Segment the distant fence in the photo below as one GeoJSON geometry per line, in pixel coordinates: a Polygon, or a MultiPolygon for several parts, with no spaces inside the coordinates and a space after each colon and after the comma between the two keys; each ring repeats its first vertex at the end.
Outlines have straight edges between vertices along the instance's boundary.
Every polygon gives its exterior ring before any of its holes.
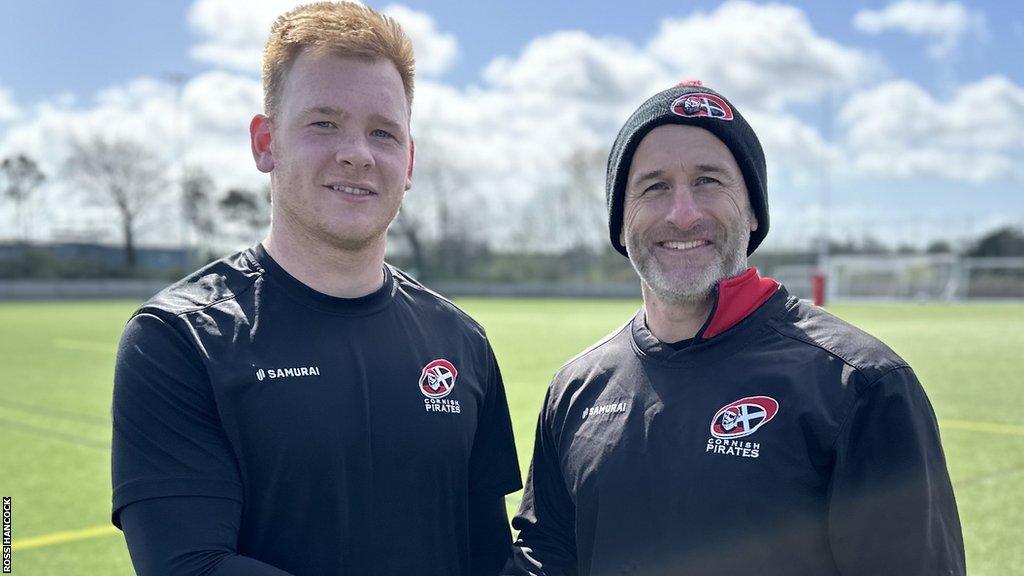
{"type": "MultiPolygon", "coordinates": [[[[828,301],[885,300],[889,301],[910,300],[952,301],[1001,299],[1016,300],[1024,299],[1024,258],[964,258],[945,254],[928,255],[830,256],[824,266],[828,301]]],[[[107,299],[124,299],[145,300],[169,284],[163,280],[95,279],[91,280],[0,280],[0,300],[107,299]]],[[[640,298],[639,280],[615,283],[541,282],[505,283],[463,282],[427,282],[429,287],[446,296],[455,297],[632,298],[640,298]]],[[[802,298],[811,298],[811,279],[818,266],[802,264],[767,267],[762,272],[782,282],[792,294],[802,298]]]]}
{"type": "MultiPolygon", "coordinates": [[[[932,255],[846,255],[829,257],[823,267],[826,279],[827,301],[874,300],[962,301],[967,300],[1024,300],[1024,258],[966,258],[948,254],[932,255]]],[[[789,287],[790,291],[803,297],[810,293],[811,277],[818,268],[814,265],[779,266],[771,274],[789,287]]]]}
{"type": "MultiPolygon", "coordinates": [[[[0,300],[125,299],[146,300],[170,283],[163,280],[144,280],[110,279],[106,280],[0,280],[0,300]]],[[[541,297],[564,298],[640,298],[639,282],[606,284],[546,283],[499,284],[455,282],[432,284],[427,286],[443,295],[451,297],[541,297]]]]}
{"type": "Polygon", "coordinates": [[[0,300],[56,300],[79,299],[127,299],[144,300],[155,294],[170,283],[164,280],[115,279],[69,280],[0,280],[0,300]]]}

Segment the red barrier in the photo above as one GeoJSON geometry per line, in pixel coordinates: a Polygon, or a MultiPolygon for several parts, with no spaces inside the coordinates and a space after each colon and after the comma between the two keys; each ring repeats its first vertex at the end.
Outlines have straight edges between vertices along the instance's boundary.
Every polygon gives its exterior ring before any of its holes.
{"type": "Polygon", "coordinates": [[[812,278],[812,292],[814,304],[818,306],[825,306],[825,298],[826,278],[824,274],[820,272],[816,272],[812,278]]]}

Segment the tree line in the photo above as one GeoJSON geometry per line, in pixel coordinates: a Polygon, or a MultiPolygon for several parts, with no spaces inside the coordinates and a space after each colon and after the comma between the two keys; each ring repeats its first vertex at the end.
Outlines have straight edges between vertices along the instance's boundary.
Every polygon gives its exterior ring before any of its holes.
{"type": "MultiPolygon", "coordinates": [[[[551,281],[601,282],[629,281],[634,276],[627,262],[605,242],[603,175],[606,149],[576,148],[563,158],[564,174],[534,192],[529,209],[521,214],[506,249],[496,250],[482,213],[490,192],[445,157],[441,146],[419,145],[415,185],[390,231],[390,260],[428,281],[457,280],[492,282],[551,281]]],[[[161,195],[174,194],[181,203],[181,237],[173,243],[180,247],[183,239],[191,256],[189,265],[196,265],[230,251],[229,247],[254,243],[261,238],[270,222],[270,184],[254,189],[235,187],[219,190],[210,174],[200,166],[184,165],[175,179],[169,178],[165,162],[144,144],[123,138],[95,136],[71,141],[70,152],[55,174],[45,174],[37,161],[25,154],[14,154],[0,160],[0,195],[14,212],[18,240],[24,245],[30,233],[26,204],[49,179],[60,179],[80,189],[89,203],[105,207],[115,215],[123,252],[122,270],[104,270],[115,275],[144,275],[153,273],[137,270],[140,219],[161,195]]],[[[922,250],[907,246],[892,248],[869,237],[859,241],[829,241],[829,254],[960,253],[966,256],[1024,256],[1024,230],[1010,226],[991,231],[958,248],[945,241],[935,241],[922,250]]],[[[169,274],[186,272],[185,265],[169,274]]],[[[779,255],[766,255],[768,263],[779,255]]],[[[25,274],[35,274],[29,266],[25,274]]]]}

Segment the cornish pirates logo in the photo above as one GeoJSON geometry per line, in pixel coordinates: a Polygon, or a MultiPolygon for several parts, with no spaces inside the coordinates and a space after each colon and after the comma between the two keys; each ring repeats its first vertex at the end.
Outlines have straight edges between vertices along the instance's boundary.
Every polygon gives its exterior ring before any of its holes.
{"type": "Polygon", "coordinates": [[[690,93],[677,98],[671,105],[671,111],[678,116],[687,117],[705,117],[729,121],[733,119],[733,112],[728,104],[721,98],[715,95],[707,93],[690,93]]]}
{"type": "Polygon", "coordinates": [[[749,436],[772,419],[778,413],[779,403],[771,397],[763,396],[752,396],[735,401],[719,409],[713,417],[710,428],[711,436],[722,439],[731,439],[749,436]]]}
{"type": "Polygon", "coordinates": [[[429,398],[442,398],[450,394],[454,387],[457,376],[457,371],[452,363],[444,359],[437,359],[427,364],[423,369],[419,381],[420,389],[425,396],[429,398]]]}

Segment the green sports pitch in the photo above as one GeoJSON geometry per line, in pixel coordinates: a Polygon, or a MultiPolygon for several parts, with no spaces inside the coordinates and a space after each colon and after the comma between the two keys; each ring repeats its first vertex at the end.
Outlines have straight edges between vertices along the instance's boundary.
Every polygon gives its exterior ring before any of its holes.
{"type": "MultiPolygon", "coordinates": [[[[12,497],[13,573],[37,576],[133,574],[122,535],[109,525],[110,480],[109,467],[111,380],[116,341],[136,302],[58,302],[54,303],[0,303],[0,495],[12,497]]],[[[1024,565],[1024,311],[1024,304],[881,304],[831,306],[830,311],[882,338],[912,364],[927,389],[938,417],[964,529],[970,573],[976,576],[1018,574],[1024,565]]],[[[527,470],[537,412],[550,375],[566,360],[621,324],[636,310],[639,302],[608,300],[462,299],[458,303],[486,326],[504,374],[523,470],[527,470]]],[[[518,503],[518,493],[509,497],[510,510],[518,503]]]]}

